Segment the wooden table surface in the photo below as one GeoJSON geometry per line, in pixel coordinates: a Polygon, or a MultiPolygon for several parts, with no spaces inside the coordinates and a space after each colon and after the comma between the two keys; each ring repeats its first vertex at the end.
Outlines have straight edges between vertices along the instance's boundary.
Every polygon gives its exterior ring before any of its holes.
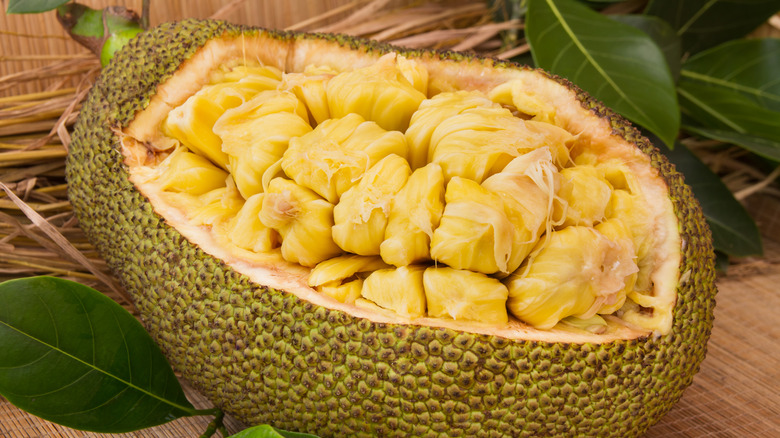
{"type": "MultiPolygon", "coordinates": [[[[734,264],[728,274],[719,279],[715,322],[706,358],[692,385],[687,389],[679,404],[646,434],[648,438],[686,438],[709,437],[780,438],[780,315],[780,243],[765,239],[765,257],[734,264]]],[[[0,397],[0,438],[67,437],[101,437],[105,435],[76,431],[46,422],[16,409],[0,397]]],[[[177,420],[169,424],[131,434],[111,435],[125,437],[198,437],[205,429],[210,418],[200,417],[177,420]]],[[[189,389],[188,395],[196,406],[205,407],[205,400],[189,389]]],[[[233,433],[241,429],[240,423],[228,420],[228,430],[233,433]]]]}

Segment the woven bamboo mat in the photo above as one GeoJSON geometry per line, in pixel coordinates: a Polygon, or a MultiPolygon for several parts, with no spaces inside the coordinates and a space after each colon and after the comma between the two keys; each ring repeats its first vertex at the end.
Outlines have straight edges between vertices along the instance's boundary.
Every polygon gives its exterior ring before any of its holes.
{"type": "MultiPolygon", "coordinates": [[[[715,324],[709,346],[709,351],[700,371],[677,405],[647,434],[647,438],[668,438],[731,437],[772,438],[780,437],[780,330],[776,313],[780,306],[780,242],[766,239],[765,257],[741,261],[731,266],[728,275],[719,279],[715,324]]],[[[0,438],[87,437],[98,437],[103,435],[75,431],[46,422],[16,409],[0,397],[0,438]]],[[[133,434],[118,435],[128,437],[197,437],[204,431],[209,418],[184,419],[133,434]]],[[[199,407],[207,407],[207,401],[187,387],[187,395],[199,407]]],[[[229,419],[228,427],[231,434],[241,428],[239,423],[229,419]]]]}

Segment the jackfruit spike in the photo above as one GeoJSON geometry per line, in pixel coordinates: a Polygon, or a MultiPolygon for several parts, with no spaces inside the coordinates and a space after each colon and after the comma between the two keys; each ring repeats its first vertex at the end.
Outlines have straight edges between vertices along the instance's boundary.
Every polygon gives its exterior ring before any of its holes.
{"type": "Polygon", "coordinates": [[[313,131],[302,136],[290,139],[288,150],[283,155],[281,166],[285,173],[299,184],[316,192],[332,203],[337,203],[341,195],[360,180],[366,170],[387,155],[396,154],[406,159],[408,154],[408,149],[403,134],[396,131],[386,131],[373,122],[367,121],[357,114],[351,114],[339,119],[331,119],[317,126],[313,131]]]}
{"type": "Polygon", "coordinates": [[[259,216],[262,205],[264,194],[260,193],[249,197],[236,215],[230,222],[225,230],[228,238],[235,246],[251,251],[259,253],[271,250],[279,245],[280,239],[276,231],[264,225],[260,221],[259,216]]]}
{"type": "Polygon", "coordinates": [[[403,187],[411,173],[408,163],[405,159],[395,154],[391,154],[383,158],[369,169],[363,176],[359,183],[344,192],[334,210],[334,225],[332,231],[334,241],[345,251],[361,255],[380,255],[380,245],[384,239],[392,198],[403,187]]]}
{"type": "Polygon", "coordinates": [[[556,112],[554,107],[543,97],[537,94],[534,87],[530,86],[522,79],[516,79],[504,83],[493,88],[489,93],[489,97],[494,101],[503,105],[514,107],[518,112],[527,117],[531,117],[536,121],[552,124],[555,124],[556,112]]]}
{"type": "Polygon", "coordinates": [[[183,192],[193,195],[201,195],[212,190],[225,186],[228,173],[212,164],[209,160],[180,147],[176,149],[160,163],[156,170],[159,179],[160,189],[168,191],[183,192]]]}
{"type": "Polygon", "coordinates": [[[338,73],[327,67],[323,67],[307,66],[303,73],[289,73],[285,74],[279,89],[292,91],[297,98],[304,102],[309,113],[310,121],[313,126],[321,123],[331,118],[330,112],[328,106],[326,90],[328,81],[338,73]]]}
{"type": "Polygon", "coordinates": [[[596,314],[604,303],[608,302],[625,288],[625,278],[637,271],[633,259],[605,236],[592,228],[581,226],[572,226],[548,234],[539,242],[523,265],[505,280],[509,292],[508,307],[511,313],[523,321],[537,328],[548,330],[568,315],[586,319],[596,314]]]}
{"type": "Polygon", "coordinates": [[[427,164],[431,137],[437,126],[446,119],[458,114],[467,109],[478,107],[488,107],[499,108],[498,104],[494,103],[479,91],[456,91],[440,93],[422,102],[417,110],[412,116],[409,127],[405,133],[410,151],[409,157],[410,165],[413,170],[422,167],[427,164]]]}
{"type": "Polygon", "coordinates": [[[606,210],[612,195],[612,189],[610,185],[604,178],[601,172],[592,165],[582,165],[563,169],[560,172],[562,183],[555,203],[554,216],[563,227],[580,225],[592,227],[606,218],[606,210]]]}
{"type": "MultiPolygon", "coordinates": [[[[408,127],[411,116],[426,96],[421,90],[417,90],[398,67],[396,53],[390,53],[382,57],[370,66],[338,74],[329,81],[327,87],[328,108],[332,117],[339,118],[355,112],[368,120],[374,121],[387,131],[405,131],[408,127]]],[[[411,70],[407,65],[405,69],[408,75],[411,70]]]]}
{"type": "Polygon", "coordinates": [[[387,226],[385,232],[384,240],[380,246],[380,255],[385,262],[398,266],[402,266],[430,260],[430,243],[434,230],[438,227],[444,208],[444,181],[441,167],[435,163],[431,163],[414,171],[408,179],[405,185],[392,200],[387,226]]]}
{"type": "Polygon", "coordinates": [[[329,283],[339,283],[347,279],[354,277],[359,274],[365,274],[366,277],[369,273],[379,269],[385,269],[391,267],[375,256],[341,255],[321,262],[314,267],[311,272],[308,281],[308,286],[317,287],[329,283]]]}
{"type": "Polygon", "coordinates": [[[213,131],[213,127],[218,118],[228,109],[239,106],[261,91],[275,88],[279,81],[272,80],[259,80],[261,81],[227,82],[206,86],[170,112],[162,124],[163,133],[178,140],[193,152],[204,156],[220,167],[227,169],[228,157],[222,150],[222,141],[213,131]]]}
{"type": "Polygon", "coordinates": [[[506,216],[513,226],[512,249],[505,268],[500,271],[505,274],[515,271],[530,252],[544,231],[550,231],[553,226],[552,214],[553,210],[553,202],[560,184],[560,177],[547,146],[515,158],[500,172],[488,178],[482,183],[482,187],[491,192],[496,194],[501,198],[506,216]]]}
{"type": "Polygon", "coordinates": [[[508,319],[506,305],[508,294],[507,288],[499,281],[480,273],[464,270],[459,270],[447,267],[430,267],[424,271],[423,279],[428,315],[432,317],[447,317],[459,320],[470,320],[497,326],[507,325],[508,319]]]}
{"type": "Polygon", "coordinates": [[[503,202],[498,195],[490,192],[475,182],[464,178],[454,177],[447,186],[445,194],[445,205],[439,226],[434,232],[431,242],[431,256],[435,261],[443,263],[457,269],[465,269],[488,274],[499,272],[508,273],[507,264],[512,254],[513,226],[505,214],[503,202]]]}
{"type": "Polygon", "coordinates": [[[262,179],[264,172],[281,158],[288,147],[290,138],[304,135],[312,130],[308,123],[308,117],[305,107],[292,93],[275,91],[263,91],[242,105],[228,110],[215,122],[213,130],[221,138],[223,151],[229,155],[229,166],[241,194],[246,198],[263,191],[262,179]]]}
{"type": "Polygon", "coordinates": [[[282,238],[281,251],[284,259],[307,267],[313,267],[318,263],[340,254],[342,250],[332,241],[331,230],[333,223],[333,205],[319,197],[316,193],[289,180],[282,178],[276,178],[270,181],[269,186],[264,198],[259,216],[261,222],[265,225],[276,230],[282,238]]]}
{"type": "Polygon", "coordinates": [[[418,318],[424,316],[426,311],[426,298],[423,285],[423,274],[427,267],[419,265],[411,265],[397,268],[381,269],[373,272],[364,280],[361,296],[373,302],[382,308],[389,309],[406,318],[418,318]]]}

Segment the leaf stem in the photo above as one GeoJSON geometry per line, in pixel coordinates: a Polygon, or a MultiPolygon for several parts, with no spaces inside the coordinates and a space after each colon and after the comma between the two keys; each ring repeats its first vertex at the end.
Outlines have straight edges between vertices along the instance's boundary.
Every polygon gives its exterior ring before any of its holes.
{"type": "Polygon", "coordinates": [[[141,28],[145,30],[149,29],[150,17],[150,0],[143,0],[142,3],[141,28]]]}
{"type": "Polygon", "coordinates": [[[209,438],[213,436],[218,430],[223,436],[227,436],[226,434],[226,430],[223,424],[224,416],[224,412],[217,408],[207,410],[201,410],[197,412],[203,412],[203,415],[215,415],[214,420],[209,423],[207,428],[204,432],[199,438],[209,438]]]}

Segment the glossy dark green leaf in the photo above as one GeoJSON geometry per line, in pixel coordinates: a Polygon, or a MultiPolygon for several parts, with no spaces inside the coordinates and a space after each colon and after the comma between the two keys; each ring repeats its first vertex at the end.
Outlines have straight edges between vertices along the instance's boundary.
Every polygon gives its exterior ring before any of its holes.
{"type": "Polygon", "coordinates": [[[751,98],[762,107],[780,112],[780,38],[761,38],[732,41],[695,55],[686,61],[681,74],[685,80],[733,91],[751,98]]]}
{"type": "Polygon", "coordinates": [[[708,85],[681,78],[678,88],[681,108],[684,113],[697,121],[704,127],[724,131],[732,131],[739,134],[763,138],[774,143],[780,142],[780,111],[774,111],[761,106],[754,100],[742,94],[726,88],[708,85]]]}
{"type": "Polygon", "coordinates": [[[675,81],[679,75],[681,66],[681,43],[680,39],[675,32],[667,22],[657,17],[642,15],[616,15],[610,17],[615,20],[632,26],[645,32],[659,47],[663,53],[675,81]]]}
{"type": "Polygon", "coordinates": [[[314,435],[304,433],[293,432],[277,429],[269,425],[260,425],[245,429],[237,434],[231,435],[231,438],[318,438],[314,435]]]}
{"type": "Polygon", "coordinates": [[[728,130],[713,129],[690,125],[683,125],[683,129],[688,132],[707,138],[737,145],[756,154],[774,161],[780,162],[780,142],[775,141],[749,134],[743,134],[728,130]]]}
{"type": "Polygon", "coordinates": [[[680,117],[672,76],[661,51],[648,35],[633,27],[608,18],[573,0],[529,0],[526,27],[526,33],[536,65],[568,79],[625,117],[654,133],[667,144],[672,145],[679,129],[680,117]]]}
{"type": "Polygon", "coordinates": [[[6,12],[9,14],[14,14],[37,13],[49,11],[54,9],[68,2],[68,0],[9,0],[6,12]]]}
{"type": "Polygon", "coordinates": [[[692,189],[701,206],[712,232],[715,250],[737,257],[762,254],[763,250],[760,233],[755,222],[742,205],[735,198],[719,177],[715,174],[689,150],[679,143],[673,150],[661,147],[670,160],[685,177],[685,181],[692,189]]]}
{"type": "Polygon", "coordinates": [[[173,419],[198,413],[187,400],[179,383],[161,352],[139,322],[129,313],[105,295],[78,283],[50,277],[35,277],[8,281],[0,284],[0,393],[17,407],[47,420],[76,429],[114,433],[132,431],[164,423],[173,419]]]}
{"type": "Polygon", "coordinates": [[[644,12],[649,15],[657,16],[668,22],[682,39],[682,45],[683,53],[695,53],[733,39],[743,37],[768,20],[771,16],[780,11],[780,0],[651,0],[644,12]]]}

